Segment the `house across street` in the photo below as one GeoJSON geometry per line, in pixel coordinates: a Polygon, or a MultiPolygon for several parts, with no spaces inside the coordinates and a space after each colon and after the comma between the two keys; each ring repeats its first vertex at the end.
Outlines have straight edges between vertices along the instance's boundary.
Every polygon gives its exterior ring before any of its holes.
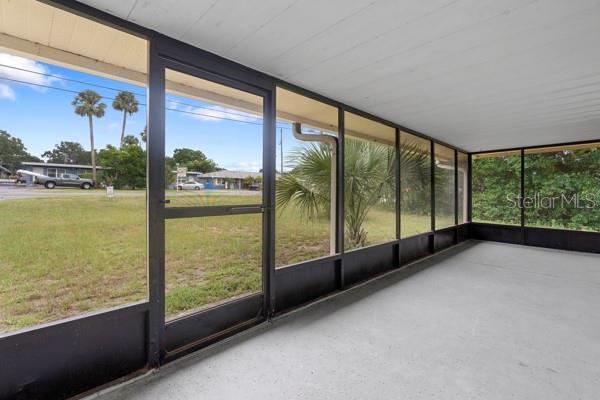
{"type": "Polygon", "coordinates": [[[203,184],[205,189],[235,189],[240,190],[244,188],[244,180],[250,178],[258,182],[262,177],[262,173],[258,172],[221,170],[221,171],[210,172],[206,173],[190,171],[186,171],[182,173],[178,173],[177,179],[177,183],[184,183],[192,181],[203,184]]]}
{"type": "MultiPolygon", "coordinates": [[[[22,162],[20,168],[20,169],[29,171],[49,177],[54,178],[62,176],[62,174],[72,174],[80,176],[84,174],[92,174],[92,165],[69,164],[36,162],[22,162]]],[[[27,184],[33,184],[33,176],[27,175],[22,175],[21,181],[27,184]]],[[[102,170],[102,166],[96,166],[97,170],[102,170]]]]}

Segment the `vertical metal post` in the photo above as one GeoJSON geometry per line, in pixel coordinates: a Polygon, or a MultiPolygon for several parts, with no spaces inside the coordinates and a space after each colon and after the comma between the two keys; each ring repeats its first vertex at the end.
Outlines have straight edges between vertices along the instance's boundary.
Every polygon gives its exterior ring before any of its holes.
{"type": "Polygon", "coordinates": [[[401,257],[402,252],[401,235],[402,222],[401,211],[401,166],[400,135],[400,131],[397,127],[395,131],[395,182],[396,188],[395,193],[396,199],[395,203],[396,223],[396,239],[397,241],[395,259],[399,268],[401,265],[401,257]]]}
{"type": "Polygon", "coordinates": [[[454,192],[455,196],[454,200],[455,206],[454,212],[455,216],[455,225],[459,225],[458,212],[459,197],[458,194],[459,190],[458,186],[458,152],[455,148],[454,153],[454,192]]]}
{"type": "Polygon", "coordinates": [[[397,127],[395,130],[395,172],[396,174],[395,179],[396,191],[395,189],[396,200],[395,204],[396,216],[396,238],[397,240],[401,239],[401,226],[402,222],[401,215],[401,163],[400,156],[401,158],[400,143],[400,131],[397,127]]]}
{"type": "Polygon", "coordinates": [[[345,162],[345,125],[344,110],[340,107],[338,107],[338,132],[337,171],[336,188],[337,192],[336,201],[336,211],[335,215],[336,221],[336,251],[342,255],[338,271],[338,289],[343,289],[345,285],[344,280],[344,268],[343,264],[345,219],[345,209],[344,211],[345,199],[344,168],[345,162]]]}
{"type": "Polygon", "coordinates": [[[520,203],[521,209],[521,213],[520,217],[522,237],[521,238],[521,243],[525,245],[525,208],[524,204],[525,196],[525,167],[524,156],[525,152],[524,148],[521,148],[520,153],[520,159],[521,163],[520,164],[520,193],[521,199],[520,203]]]}
{"type": "Polygon", "coordinates": [[[274,85],[268,95],[264,98],[263,133],[263,206],[264,210],[263,215],[263,289],[265,296],[265,317],[268,318],[274,314],[276,301],[274,283],[275,261],[275,196],[276,174],[276,152],[277,148],[276,137],[276,90],[274,85]]]}
{"type": "Polygon", "coordinates": [[[430,141],[430,164],[431,192],[431,222],[432,238],[430,243],[430,247],[431,253],[435,253],[435,228],[436,230],[435,221],[435,215],[436,211],[435,204],[435,145],[433,141],[430,141]]]}
{"type": "Polygon", "coordinates": [[[472,220],[472,154],[469,153],[468,155],[467,188],[467,201],[468,205],[467,212],[467,222],[471,222],[472,220]]]}
{"type": "Polygon", "coordinates": [[[330,186],[330,208],[330,254],[334,254],[338,252],[337,243],[338,243],[337,236],[337,210],[338,206],[337,203],[338,193],[339,195],[338,184],[339,178],[337,170],[338,158],[340,157],[339,152],[339,139],[332,145],[331,152],[331,157],[330,186]]]}
{"type": "Polygon", "coordinates": [[[458,243],[458,227],[459,223],[458,214],[458,205],[459,201],[458,190],[458,151],[454,148],[454,202],[455,208],[454,206],[455,226],[456,226],[455,231],[455,244],[458,243]]]}
{"type": "Polygon", "coordinates": [[[150,39],[148,86],[147,127],[147,226],[148,238],[147,242],[148,286],[148,296],[150,305],[148,323],[148,365],[153,368],[159,366],[164,357],[165,351],[164,339],[165,325],[165,225],[164,213],[165,163],[164,159],[165,149],[165,70],[157,49],[157,41],[154,37],[150,39]]]}

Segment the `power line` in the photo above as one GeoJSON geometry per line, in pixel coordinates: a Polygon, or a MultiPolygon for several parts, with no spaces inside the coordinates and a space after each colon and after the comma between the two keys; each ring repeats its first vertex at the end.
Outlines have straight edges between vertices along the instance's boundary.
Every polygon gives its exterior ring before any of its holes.
{"type": "MultiPolygon", "coordinates": [[[[23,68],[4,64],[0,64],[0,67],[10,68],[12,69],[30,73],[42,76],[49,77],[62,80],[96,87],[119,92],[123,89],[118,89],[107,86],[102,85],[69,78],[63,77],[59,75],[30,70],[23,68]]],[[[146,94],[131,92],[137,96],[144,97],[146,96],[146,94]]]]}
{"type": "Polygon", "coordinates": [[[187,114],[197,115],[212,118],[230,121],[245,123],[262,126],[264,124],[262,123],[250,121],[244,121],[237,119],[223,117],[219,117],[208,114],[197,113],[195,112],[183,110],[169,108],[165,108],[166,110],[184,113],[187,114]]]}
{"type": "Polygon", "coordinates": [[[246,114],[239,112],[234,112],[221,109],[202,106],[192,104],[179,101],[166,97],[165,99],[166,101],[174,103],[191,107],[205,109],[213,111],[221,112],[233,115],[249,118],[257,118],[252,115],[253,114],[246,113],[246,114]]]}
{"type": "MultiPolygon", "coordinates": [[[[74,90],[56,87],[48,85],[41,84],[30,82],[20,80],[11,78],[4,77],[0,77],[0,79],[17,83],[28,85],[45,88],[52,89],[60,91],[78,94],[80,93],[80,91],[76,91],[74,90]]],[[[104,96],[99,96],[102,98],[109,100],[114,100],[114,98],[112,98],[104,96]]],[[[140,103],[140,105],[145,105],[141,103],[140,103]]]]}
{"type": "MultiPolygon", "coordinates": [[[[93,83],[70,78],[63,77],[59,75],[31,70],[24,68],[4,64],[0,64],[0,67],[8,68],[38,75],[66,81],[100,88],[113,91],[120,92],[124,90],[93,83]]],[[[242,117],[252,118],[252,116],[248,114],[244,114],[205,106],[191,104],[179,101],[165,96],[165,100],[170,102],[187,106],[221,112],[242,117]]],[[[146,94],[134,92],[130,92],[137,96],[146,97],[146,94]]],[[[27,84],[34,85],[45,86],[28,82],[27,84]]],[[[26,83],[26,82],[13,80],[20,83],[26,83]]],[[[4,79],[10,80],[10,78],[1,78],[4,79]]],[[[107,96],[103,98],[109,99],[107,96]]],[[[56,87],[50,86],[51,87],[57,89],[56,87]]],[[[113,100],[115,99],[109,98],[113,100]]]]}
{"type": "MultiPolygon", "coordinates": [[[[213,119],[225,120],[230,121],[255,125],[263,125],[263,123],[256,122],[250,121],[245,121],[237,119],[223,117],[191,111],[181,110],[173,108],[164,108],[167,110],[186,114],[195,115],[206,117],[213,119]]],[[[0,77],[0,79],[16,83],[50,89],[66,92],[68,93],[79,94],[80,92],[75,90],[46,85],[24,81],[19,80],[5,77],[0,77]]],[[[108,100],[115,100],[115,98],[104,96],[99,96],[103,99],[108,100]]],[[[210,109],[211,110],[226,113],[228,112],[221,110],[210,109]]],[[[287,127],[279,127],[282,129],[292,129],[287,127]]],[[[144,103],[139,103],[139,105],[143,106],[147,105],[144,103]]],[[[248,117],[247,114],[243,116],[248,117]]]]}

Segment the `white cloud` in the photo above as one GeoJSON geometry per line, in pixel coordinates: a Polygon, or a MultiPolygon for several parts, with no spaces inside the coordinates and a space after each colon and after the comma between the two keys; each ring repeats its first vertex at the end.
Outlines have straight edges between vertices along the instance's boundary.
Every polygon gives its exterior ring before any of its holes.
{"type": "MultiPolygon", "coordinates": [[[[0,53],[0,78],[7,78],[23,82],[27,82],[33,84],[29,87],[39,91],[43,92],[47,89],[36,85],[44,85],[49,86],[60,79],[40,74],[49,74],[50,72],[48,68],[42,64],[33,60],[5,53],[0,53]]],[[[9,85],[10,81],[4,81],[1,85],[5,87],[1,94],[12,93],[12,99],[14,99],[14,92],[9,85]]]]}
{"type": "Polygon", "coordinates": [[[5,99],[14,100],[15,98],[15,94],[13,90],[8,85],[0,83],[0,99],[5,99]]]}
{"type": "Polygon", "coordinates": [[[209,109],[189,106],[186,106],[183,110],[189,117],[205,121],[220,121],[224,119],[245,122],[260,122],[260,119],[251,114],[218,106],[213,106],[209,109]]]}

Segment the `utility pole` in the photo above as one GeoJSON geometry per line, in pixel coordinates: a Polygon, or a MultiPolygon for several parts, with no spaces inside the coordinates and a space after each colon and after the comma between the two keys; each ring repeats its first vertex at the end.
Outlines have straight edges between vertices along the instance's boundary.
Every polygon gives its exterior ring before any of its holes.
{"type": "Polygon", "coordinates": [[[283,156],[284,158],[283,151],[283,128],[280,127],[280,168],[280,174],[283,174],[284,163],[283,156]]]}

